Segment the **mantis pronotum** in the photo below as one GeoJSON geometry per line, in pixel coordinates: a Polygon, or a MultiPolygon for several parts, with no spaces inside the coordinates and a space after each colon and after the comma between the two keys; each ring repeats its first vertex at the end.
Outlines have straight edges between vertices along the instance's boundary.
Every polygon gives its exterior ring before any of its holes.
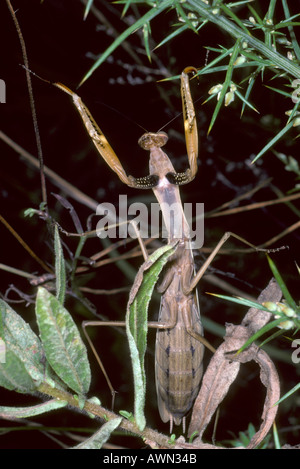
{"type": "MultiPolygon", "coordinates": [[[[189,73],[197,71],[192,67],[186,67],[181,75],[181,89],[186,143],[189,167],[184,173],[177,173],[168,157],[161,148],[167,141],[167,136],[164,132],[144,134],[139,140],[139,145],[144,149],[150,151],[149,175],[138,179],[127,175],[121,163],[80,97],[61,83],[52,83],[57,87],[70,95],[95,146],[105,161],[124,183],[131,187],[142,189],[152,188],[161,208],[168,234],[169,242],[179,239],[177,249],[167,267],[165,275],[159,287],[162,297],[158,322],[150,324],[157,329],[155,360],[156,376],[156,385],[159,413],[164,422],[170,421],[170,430],[174,424],[185,423],[185,415],[189,411],[198,392],[202,374],[202,365],[204,345],[214,352],[213,347],[204,339],[197,295],[195,287],[216,254],[231,234],[254,249],[253,245],[229,232],[224,235],[196,275],[194,269],[194,263],[190,240],[190,230],[182,208],[179,190],[179,185],[186,184],[194,179],[197,171],[198,138],[195,113],[189,85],[189,73]],[[169,206],[176,207],[175,222],[170,217],[169,206]],[[180,236],[176,223],[180,221],[180,236]]],[[[93,320],[83,325],[100,325],[93,320]]],[[[109,381],[101,363],[101,368],[109,381]]],[[[117,322],[113,325],[125,325],[117,322]]]]}

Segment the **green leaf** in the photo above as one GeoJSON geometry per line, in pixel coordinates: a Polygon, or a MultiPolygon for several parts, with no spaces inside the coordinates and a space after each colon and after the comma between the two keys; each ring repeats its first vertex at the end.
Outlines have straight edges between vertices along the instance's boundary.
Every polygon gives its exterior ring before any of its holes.
{"type": "Polygon", "coordinates": [[[267,255],[267,259],[271,270],[277,282],[280,287],[283,294],[288,304],[292,309],[297,310],[297,305],[289,292],[289,291],[275,264],[268,254],[267,255]]]}
{"type": "Polygon", "coordinates": [[[39,287],[36,302],[36,315],[42,341],[47,359],[53,369],[63,382],[69,386],[74,391],[79,394],[84,394],[89,390],[91,375],[86,348],[82,340],[77,327],[68,311],[63,306],[56,297],[55,297],[44,288],[39,287]]]}
{"type": "Polygon", "coordinates": [[[132,413],[133,412],[129,412],[125,410],[120,410],[119,413],[121,416],[132,422],[134,422],[134,417],[132,413]]]}
{"type": "Polygon", "coordinates": [[[83,19],[86,20],[87,17],[91,7],[93,3],[93,0],[88,0],[86,4],[85,11],[84,10],[84,15],[83,19]]]}
{"type": "Polygon", "coordinates": [[[253,110],[258,113],[260,112],[248,101],[246,97],[245,97],[237,90],[236,89],[235,93],[241,100],[243,103],[243,105],[246,105],[253,110]]]}
{"type": "Polygon", "coordinates": [[[235,13],[227,6],[221,3],[220,2],[220,7],[228,16],[232,18],[235,22],[247,35],[251,35],[251,34],[247,28],[245,27],[243,23],[235,13]]]}
{"type": "Polygon", "coordinates": [[[32,217],[39,213],[39,211],[37,209],[29,208],[25,210],[24,211],[24,217],[32,217]]]}
{"type": "Polygon", "coordinates": [[[0,329],[1,337],[5,345],[5,363],[0,364],[0,384],[9,389],[14,389],[19,392],[27,392],[31,391],[43,381],[45,372],[44,359],[44,352],[41,343],[36,335],[31,329],[29,325],[4,301],[0,299],[0,329]]]}
{"type": "Polygon", "coordinates": [[[238,351],[238,354],[245,350],[248,347],[256,340],[264,334],[270,330],[276,327],[282,322],[282,318],[281,318],[270,322],[264,326],[251,336],[245,343],[238,351]]]}
{"type": "Polygon", "coordinates": [[[245,298],[239,297],[238,296],[234,297],[214,293],[206,292],[207,294],[236,303],[246,306],[250,308],[253,307],[264,311],[271,312],[270,310],[259,303],[254,301],[249,300],[245,298]]]}
{"type": "Polygon", "coordinates": [[[260,17],[256,11],[252,6],[248,4],[249,5],[247,5],[249,9],[254,17],[258,24],[263,25],[263,21],[260,17]]]}
{"type": "Polygon", "coordinates": [[[177,11],[177,14],[181,21],[182,21],[191,29],[196,33],[197,33],[197,30],[195,24],[196,23],[198,22],[194,20],[197,18],[196,15],[192,14],[193,19],[189,18],[189,16],[185,14],[185,12],[183,8],[181,7],[180,3],[177,3],[176,7],[177,11]]]}
{"type": "Polygon", "coordinates": [[[281,446],[279,436],[277,429],[276,422],[274,421],[273,427],[273,431],[274,443],[275,449],[281,449],[281,446]]]}
{"type": "MultiPolygon", "coordinates": [[[[210,73],[210,69],[213,69],[214,66],[221,61],[226,57],[231,54],[233,49],[231,48],[227,50],[228,49],[218,49],[214,50],[213,48],[207,47],[206,48],[207,50],[211,50],[218,53],[220,52],[220,54],[203,68],[202,69],[198,71],[197,76],[199,76],[202,74],[210,73]]],[[[226,68],[224,67],[222,67],[222,70],[226,68]]]]}
{"type": "Polygon", "coordinates": [[[64,401],[55,399],[51,399],[51,400],[35,406],[23,407],[12,407],[0,406],[0,414],[1,418],[11,419],[18,418],[24,418],[33,417],[57,409],[64,407],[68,404],[67,401],[64,401]]]}
{"type": "Polygon", "coordinates": [[[62,305],[64,304],[66,288],[66,278],[65,265],[62,248],[61,244],[57,225],[55,225],[54,240],[55,263],[56,283],[56,296],[59,301],[62,305]]]}
{"type": "MultiPolygon", "coordinates": [[[[280,329],[276,331],[260,343],[260,347],[262,347],[270,342],[284,333],[284,329],[280,329]]],[[[274,359],[274,356],[273,357],[274,359]]]]}
{"type": "Polygon", "coordinates": [[[149,36],[151,33],[151,29],[150,22],[146,22],[143,27],[143,30],[144,44],[146,52],[149,62],[151,62],[151,53],[149,41],[149,36]]]}
{"type": "Polygon", "coordinates": [[[164,45],[168,42],[175,38],[177,36],[182,34],[187,28],[189,27],[185,24],[178,27],[161,41],[154,49],[155,50],[164,45]]]}
{"type": "MultiPolygon", "coordinates": [[[[0,363],[5,363],[6,357],[5,359],[6,351],[6,346],[4,341],[1,337],[1,332],[0,334],[0,363]]],[[[1,315],[0,317],[0,323],[1,321],[1,315]]]]}
{"type": "Polygon", "coordinates": [[[240,45],[241,41],[238,39],[235,44],[232,50],[232,54],[229,62],[224,83],[218,100],[209,126],[208,133],[210,133],[215,122],[221,107],[223,104],[224,99],[227,92],[230,86],[234,67],[234,64],[239,54],[240,50],[240,45]]]}
{"type": "Polygon", "coordinates": [[[127,37],[139,29],[143,27],[145,23],[149,22],[165,10],[173,6],[173,0],[163,0],[155,7],[151,8],[151,10],[141,17],[134,23],[116,38],[114,41],[105,51],[94,64],[86,74],[80,83],[80,87],[92,74],[114,51],[119,45],[127,39],[127,37]]]}
{"type": "Polygon", "coordinates": [[[148,307],[154,287],[158,279],[160,272],[170,256],[174,253],[175,245],[167,245],[155,251],[141,267],[137,275],[131,291],[127,308],[126,319],[126,328],[132,362],[134,379],[134,392],[135,396],[134,403],[134,413],[136,422],[141,431],[144,429],[146,423],[144,414],[144,410],[146,386],[146,380],[144,366],[144,359],[147,343],[147,335],[148,307]]]}
{"type": "Polygon", "coordinates": [[[266,85],[265,86],[265,87],[279,94],[288,98],[292,97],[291,96],[291,93],[289,89],[289,91],[285,91],[277,88],[266,85]]]}
{"type": "Polygon", "coordinates": [[[270,142],[261,150],[253,160],[251,163],[252,164],[255,162],[265,153],[281,139],[293,126],[293,122],[289,122],[270,142]]]}
{"type": "MultiPolygon", "coordinates": [[[[292,46],[296,56],[298,59],[299,61],[300,53],[300,47],[296,36],[294,31],[292,27],[288,27],[289,32],[292,44],[292,46]]],[[[290,15],[289,8],[287,2],[287,0],[282,0],[282,5],[284,13],[286,20],[288,20],[290,19],[290,15]]]]}
{"type": "MultiPolygon", "coordinates": [[[[207,294],[230,301],[236,303],[246,306],[250,308],[252,307],[260,310],[269,312],[273,314],[274,312],[257,302],[252,301],[244,298],[238,297],[231,297],[224,295],[209,293],[207,294]]],[[[240,353],[244,350],[256,340],[271,329],[277,327],[282,321],[282,317],[269,323],[264,326],[251,336],[239,350],[238,353],[240,353]]]]}
{"type": "Polygon", "coordinates": [[[5,359],[5,363],[0,363],[0,386],[1,386],[9,390],[13,390],[22,393],[31,393],[35,391],[37,387],[38,383],[33,380],[28,372],[25,367],[24,363],[15,353],[10,350],[6,350],[5,359]]]}
{"type": "MultiPolygon", "coordinates": [[[[247,89],[245,95],[245,99],[247,102],[250,95],[255,82],[255,80],[254,76],[251,76],[248,81],[248,84],[247,89]]],[[[241,117],[243,116],[245,109],[246,106],[246,102],[243,102],[242,108],[241,111],[241,117]]]]}
{"type": "Polygon", "coordinates": [[[122,417],[118,417],[104,424],[94,435],[78,445],[71,449],[101,449],[103,445],[107,442],[111,434],[120,424],[122,420],[122,417]]]}
{"type": "Polygon", "coordinates": [[[278,405],[284,401],[286,399],[296,392],[300,389],[300,383],[296,384],[291,390],[284,394],[274,405],[278,405]]]}

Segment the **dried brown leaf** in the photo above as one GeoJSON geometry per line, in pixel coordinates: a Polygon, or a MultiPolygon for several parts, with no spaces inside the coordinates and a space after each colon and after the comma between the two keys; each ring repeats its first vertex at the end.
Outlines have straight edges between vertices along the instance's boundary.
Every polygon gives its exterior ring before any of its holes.
{"type": "MultiPolygon", "coordinates": [[[[201,388],[195,402],[188,434],[190,435],[196,431],[200,434],[197,440],[199,445],[203,444],[201,440],[202,436],[214,413],[227,394],[231,384],[235,381],[241,364],[254,360],[261,368],[260,376],[262,383],[267,389],[266,397],[263,410],[262,419],[263,421],[259,430],[254,436],[249,444],[249,448],[253,448],[261,442],[268,432],[276,416],[277,407],[273,407],[274,403],[279,399],[279,379],[274,364],[266,353],[253,344],[237,356],[236,351],[248,340],[251,335],[262,327],[270,320],[271,314],[267,312],[254,308],[250,308],[244,318],[240,326],[235,326],[229,323],[226,327],[226,334],[222,343],[213,356],[204,375],[201,388]]],[[[259,296],[258,302],[271,301],[279,301],[281,298],[281,291],[277,283],[272,279],[269,284],[259,296]]]]}

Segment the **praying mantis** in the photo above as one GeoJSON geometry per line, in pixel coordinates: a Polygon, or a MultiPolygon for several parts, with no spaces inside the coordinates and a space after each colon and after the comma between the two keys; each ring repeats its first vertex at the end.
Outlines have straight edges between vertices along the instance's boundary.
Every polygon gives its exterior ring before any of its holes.
{"type": "MultiPolygon", "coordinates": [[[[156,353],[157,351],[156,366],[158,397],[158,405],[162,418],[170,422],[170,427],[174,423],[176,424],[185,419],[184,415],[188,412],[188,407],[193,406],[193,398],[197,392],[198,386],[195,380],[191,387],[187,381],[183,384],[187,405],[181,405],[177,396],[171,398],[170,387],[172,387],[165,370],[170,371],[170,364],[174,365],[175,370],[174,377],[173,394],[177,393],[177,384],[179,375],[175,375],[179,369],[187,370],[187,362],[192,369],[192,379],[197,362],[199,366],[197,373],[197,380],[201,380],[203,349],[202,328],[199,320],[198,301],[194,292],[192,284],[194,278],[192,252],[186,253],[181,242],[174,258],[168,265],[169,269],[161,285],[160,290],[163,296],[162,301],[161,313],[165,312],[165,320],[162,313],[158,322],[162,327],[157,326],[158,331],[156,353]],[[185,368],[180,368],[175,358],[170,358],[170,347],[177,348],[179,331],[183,338],[184,344],[188,346],[190,351],[194,350],[194,343],[190,340],[191,332],[195,333],[198,355],[198,361],[189,361],[185,359],[185,368]],[[181,324],[175,310],[184,302],[180,313],[191,312],[191,317],[186,317],[189,322],[184,322],[185,315],[181,324]],[[191,275],[183,275],[189,264],[191,275]],[[188,288],[184,291],[181,279],[186,281],[188,288]],[[170,322],[170,310],[173,314],[170,322]],[[189,309],[184,309],[185,304],[189,309]],[[193,299],[189,298],[193,293],[193,299]]],[[[92,138],[104,151],[108,149],[107,154],[109,158],[112,154],[104,137],[100,139],[101,133],[91,127],[92,138]]],[[[144,188],[142,183],[139,185],[125,174],[124,182],[124,172],[121,167],[120,176],[120,181],[137,188],[144,188]]],[[[195,117],[188,129],[187,136],[195,137],[195,117]]],[[[86,114],[83,106],[81,114],[88,125],[94,122],[86,114]]],[[[182,80],[184,86],[188,87],[187,75],[192,71],[185,70],[182,80]]],[[[114,157],[109,163],[111,167],[119,168],[114,157]]],[[[188,102],[188,92],[183,89],[183,95],[186,102],[188,102]]],[[[188,230],[183,233],[187,244],[189,235],[188,230]]],[[[194,151],[197,147],[197,142],[191,146],[194,151]]],[[[78,110],[81,106],[80,99],[78,101],[78,110]]],[[[192,163],[192,154],[191,154],[190,165],[194,167],[192,163]]],[[[149,186],[144,182],[147,187],[151,187],[150,181],[148,181],[149,186]]],[[[189,378],[191,382],[191,375],[189,371],[189,378]]],[[[185,180],[189,183],[188,176],[185,180]]],[[[201,277],[197,277],[196,282],[201,277]]],[[[76,96],[71,94],[72,98],[76,96]]]]}
{"type": "MultiPolygon", "coordinates": [[[[159,413],[163,422],[170,422],[170,432],[174,424],[185,426],[185,416],[191,408],[198,392],[203,371],[202,363],[205,346],[213,352],[216,351],[203,336],[198,297],[195,288],[210,263],[230,235],[244,242],[253,248],[254,246],[236,235],[228,232],[224,235],[196,275],[190,237],[190,229],[184,213],[180,197],[179,186],[186,184],[193,180],[197,174],[198,140],[196,117],[189,82],[189,75],[198,71],[193,67],[186,67],[181,74],[181,91],[186,144],[189,167],[184,173],[177,174],[167,154],[160,148],[166,144],[168,137],[164,132],[152,133],[146,132],[138,141],[139,145],[150,153],[149,170],[150,174],[146,177],[136,178],[127,175],[120,161],[80,97],[64,85],[58,82],[52,84],[70,95],[94,144],[101,156],[124,184],[137,189],[152,189],[160,206],[168,234],[168,242],[178,241],[177,249],[169,261],[159,288],[162,295],[160,309],[157,323],[150,323],[150,326],[157,329],[156,340],[155,365],[156,387],[159,413]]],[[[84,322],[84,327],[102,324],[94,321],[84,322]]],[[[99,358],[98,361],[108,381],[108,377],[99,358]]],[[[88,338],[88,340],[95,354],[95,349],[88,338]]],[[[124,323],[115,323],[113,325],[124,325],[124,323]]]]}

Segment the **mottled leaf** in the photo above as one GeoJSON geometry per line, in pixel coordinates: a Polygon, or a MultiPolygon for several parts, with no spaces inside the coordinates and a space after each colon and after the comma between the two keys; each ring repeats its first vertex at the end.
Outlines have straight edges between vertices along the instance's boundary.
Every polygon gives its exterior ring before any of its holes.
{"type": "Polygon", "coordinates": [[[89,390],[91,375],[86,348],[81,338],[79,331],[70,314],[64,307],[59,300],[45,289],[41,287],[39,287],[36,303],[36,315],[42,341],[47,359],[53,369],[63,382],[69,386],[74,391],[79,394],[84,394],[89,390]]]}
{"type": "Polygon", "coordinates": [[[118,417],[104,424],[94,435],[78,445],[71,449],[101,449],[103,445],[107,442],[111,434],[120,424],[122,420],[122,417],[118,417]]]}
{"type": "Polygon", "coordinates": [[[21,407],[12,407],[0,406],[0,417],[8,419],[19,418],[26,418],[36,416],[57,409],[64,407],[69,403],[65,401],[54,399],[49,400],[49,401],[39,404],[35,406],[21,407]]]}
{"type": "Polygon", "coordinates": [[[0,299],[1,331],[1,337],[5,345],[5,363],[0,363],[0,384],[9,389],[14,389],[19,392],[27,392],[38,386],[43,380],[45,371],[44,360],[44,354],[42,345],[35,333],[31,329],[29,325],[4,301],[0,299]]]}
{"type": "Polygon", "coordinates": [[[25,367],[24,363],[15,353],[10,350],[7,350],[5,356],[5,363],[0,363],[0,386],[1,386],[9,390],[14,390],[21,393],[30,393],[36,390],[37,385],[28,372],[25,367]]]}
{"type": "Polygon", "coordinates": [[[55,225],[54,240],[55,262],[56,286],[56,296],[60,303],[64,305],[66,286],[66,280],[65,263],[63,255],[63,252],[60,239],[57,225],[55,225]]]}
{"type": "Polygon", "coordinates": [[[141,430],[145,427],[145,421],[144,410],[146,386],[146,380],[144,366],[144,359],[147,343],[147,334],[148,308],[155,284],[162,269],[169,257],[173,254],[175,249],[173,245],[167,245],[154,252],[140,268],[130,293],[126,316],[126,328],[132,362],[134,379],[134,399],[135,419],[138,426],[141,430]]]}

